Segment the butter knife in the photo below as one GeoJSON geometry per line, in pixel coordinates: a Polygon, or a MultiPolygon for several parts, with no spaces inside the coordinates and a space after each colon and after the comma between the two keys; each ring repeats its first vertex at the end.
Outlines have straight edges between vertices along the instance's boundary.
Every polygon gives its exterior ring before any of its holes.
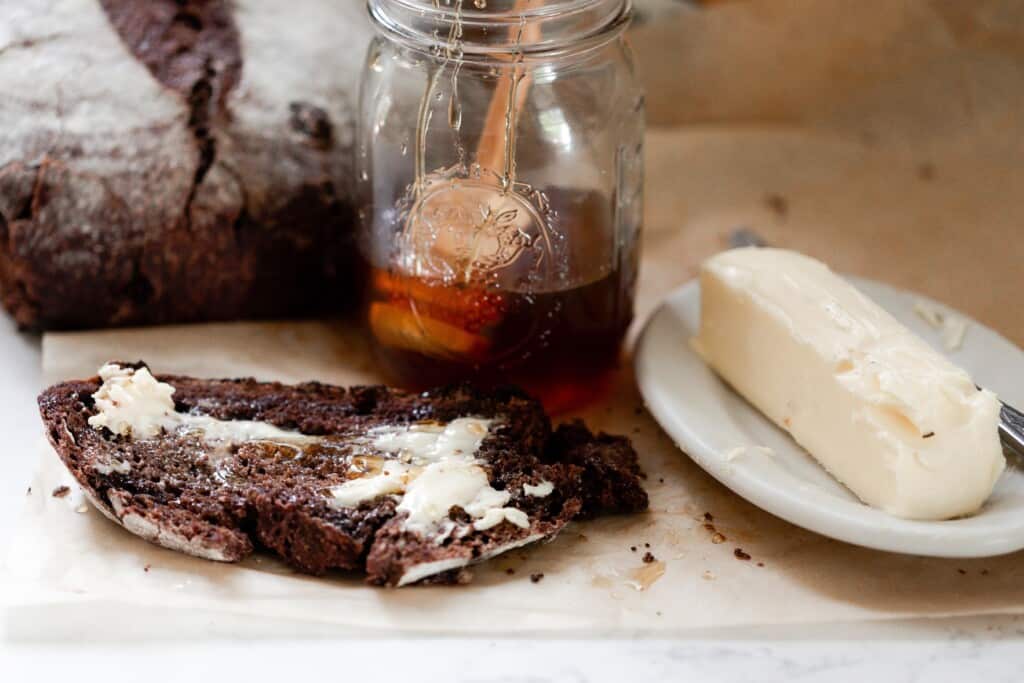
{"type": "Polygon", "coordinates": [[[1003,404],[1001,410],[1001,418],[999,428],[1000,436],[1005,450],[1019,457],[1024,459],[1024,414],[1008,405],[1003,404]]]}

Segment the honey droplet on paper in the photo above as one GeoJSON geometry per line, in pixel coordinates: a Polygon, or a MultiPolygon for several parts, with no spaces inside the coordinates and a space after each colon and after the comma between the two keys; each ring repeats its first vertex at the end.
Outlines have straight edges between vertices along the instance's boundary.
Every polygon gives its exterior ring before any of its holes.
{"type": "Polygon", "coordinates": [[[664,561],[655,560],[631,571],[630,574],[630,580],[625,581],[628,585],[638,591],[644,591],[649,588],[663,576],[666,570],[666,566],[664,561]]]}

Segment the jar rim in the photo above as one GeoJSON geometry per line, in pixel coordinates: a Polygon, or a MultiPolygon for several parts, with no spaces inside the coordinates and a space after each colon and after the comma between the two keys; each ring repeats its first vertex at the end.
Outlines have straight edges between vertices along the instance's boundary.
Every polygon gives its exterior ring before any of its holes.
{"type": "Polygon", "coordinates": [[[479,9],[469,0],[464,0],[460,10],[457,4],[442,4],[425,0],[387,0],[392,3],[401,5],[416,11],[439,16],[452,17],[459,15],[467,22],[478,21],[498,21],[509,18],[517,20],[521,17],[536,18],[577,13],[598,5],[618,6],[624,4],[626,0],[549,0],[545,4],[517,9],[513,8],[496,11],[487,11],[493,9],[493,5],[489,8],[479,9]]]}
{"type": "MultiPolygon", "coordinates": [[[[411,48],[436,54],[452,44],[446,38],[455,26],[463,38],[458,45],[460,54],[466,62],[499,58],[503,55],[515,55],[525,60],[580,54],[600,47],[617,38],[632,21],[632,0],[564,0],[558,4],[543,4],[536,7],[493,12],[461,7],[462,3],[443,5],[423,0],[366,0],[370,16],[379,31],[411,48]],[[475,33],[491,38],[487,40],[466,39],[466,34],[475,33]],[[523,41],[523,35],[534,30],[539,39],[523,41]],[[501,40],[501,35],[517,37],[512,40],[501,40]]],[[[461,0],[471,6],[473,0],[461,0]]]]}

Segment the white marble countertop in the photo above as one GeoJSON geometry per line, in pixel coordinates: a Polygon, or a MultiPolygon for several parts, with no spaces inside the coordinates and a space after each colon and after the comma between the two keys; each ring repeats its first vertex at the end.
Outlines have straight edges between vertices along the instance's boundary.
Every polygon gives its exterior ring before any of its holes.
{"type": "MultiPolygon", "coordinates": [[[[1024,617],[990,617],[700,632],[675,640],[624,639],[564,640],[421,639],[391,640],[339,639],[329,627],[296,625],[288,639],[267,639],[257,635],[243,619],[184,612],[167,614],[179,626],[180,638],[156,642],[133,639],[127,623],[123,641],[89,640],[89,622],[103,616],[91,613],[68,616],[67,634],[58,639],[0,638],[0,667],[9,681],[48,680],[73,674],[75,681],[110,680],[113,675],[122,680],[191,681],[245,675],[256,680],[310,675],[333,680],[357,679],[503,683],[540,683],[551,681],[695,680],[700,681],[860,681],[865,679],[942,682],[984,679],[987,683],[1021,680],[1024,663],[1024,617]],[[154,669],[154,660],[168,664],[154,669]]],[[[0,548],[7,547],[35,461],[34,443],[39,427],[34,398],[40,387],[39,339],[16,333],[7,317],[0,319],[0,355],[5,359],[4,388],[0,390],[0,430],[7,446],[0,455],[0,548]]]]}
{"type": "Polygon", "coordinates": [[[118,680],[183,681],[253,678],[258,681],[306,676],[334,680],[376,680],[414,680],[420,683],[440,682],[507,683],[662,681],[823,681],[926,681],[934,683],[984,680],[988,683],[1020,681],[1024,654],[1019,641],[1024,621],[998,619],[985,621],[963,620],[933,624],[902,623],[868,628],[852,625],[815,629],[816,633],[706,635],[673,641],[619,640],[571,641],[417,640],[391,641],[336,640],[325,634],[292,640],[253,641],[240,638],[184,639],[167,643],[93,644],[78,642],[61,645],[17,644],[0,657],[10,680],[47,680],[45,672],[74,673],[75,681],[110,680],[114,662],[118,680]],[[168,663],[154,671],[154,660],[168,663]]]}

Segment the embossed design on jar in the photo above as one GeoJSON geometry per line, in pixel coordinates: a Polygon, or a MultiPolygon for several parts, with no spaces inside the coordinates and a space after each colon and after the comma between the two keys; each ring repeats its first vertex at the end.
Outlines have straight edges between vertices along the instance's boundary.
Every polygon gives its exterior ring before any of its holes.
{"type": "Polygon", "coordinates": [[[534,191],[525,196],[515,192],[503,192],[496,186],[483,180],[440,177],[436,176],[426,182],[423,190],[404,218],[404,228],[399,246],[401,269],[408,274],[452,284],[482,284],[513,291],[534,287],[548,281],[553,257],[549,221],[552,217],[542,194],[534,191]]]}

